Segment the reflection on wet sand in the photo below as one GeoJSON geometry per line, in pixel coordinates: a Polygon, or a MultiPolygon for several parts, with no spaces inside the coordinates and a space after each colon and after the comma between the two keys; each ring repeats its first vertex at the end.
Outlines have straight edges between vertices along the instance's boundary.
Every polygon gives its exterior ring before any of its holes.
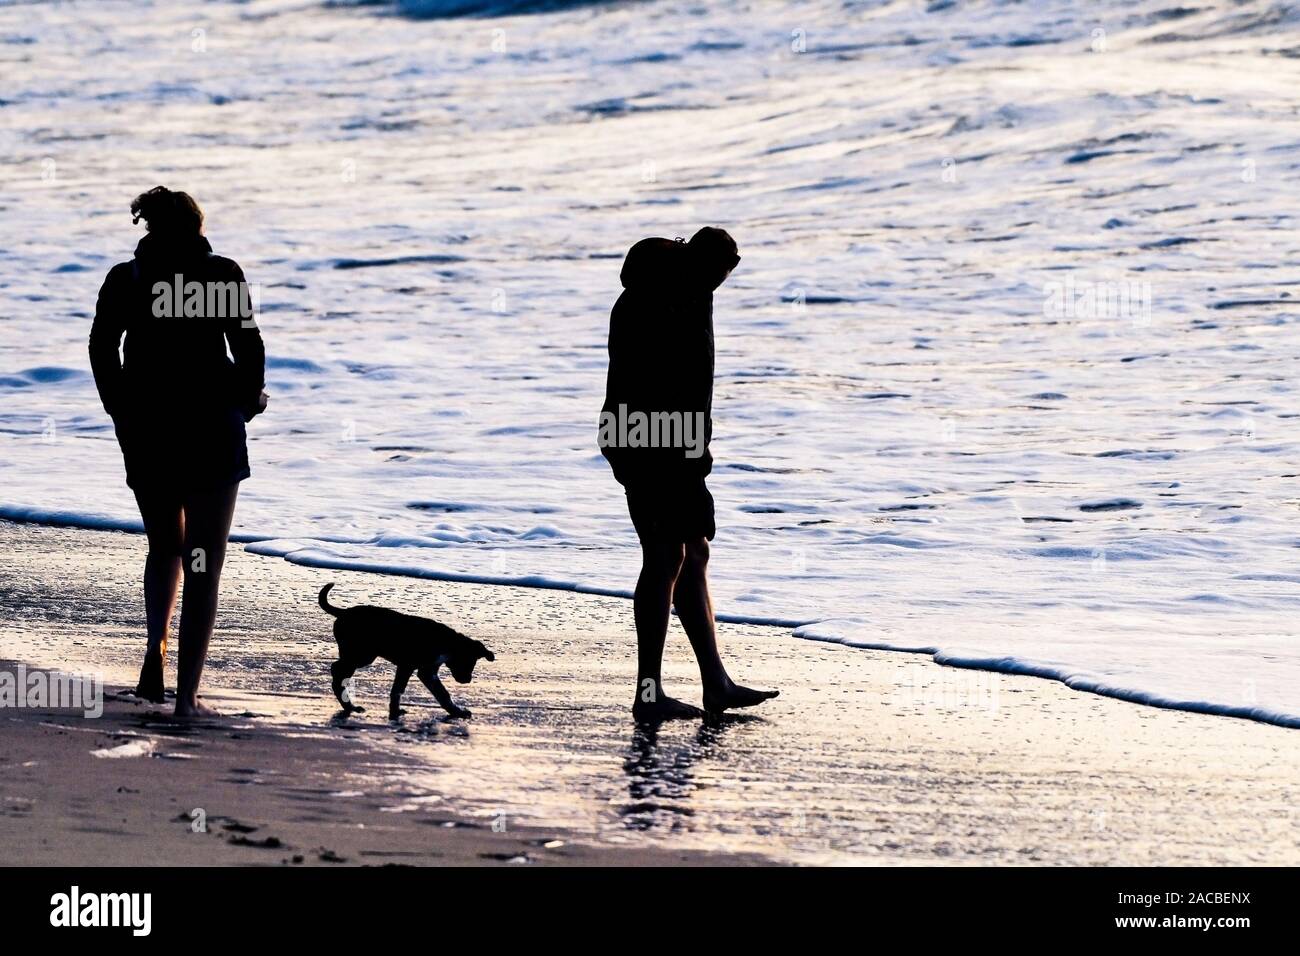
{"type": "Polygon", "coordinates": [[[692,768],[698,761],[717,756],[727,730],[737,724],[763,720],[757,715],[706,716],[692,738],[685,743],[663,745],[659,740],[661,724],[654,723],[636,724],[623,766],[628,779],[629,802],[619,808],[624,828],[640,832],[658,831],[673,832],[688,828],[688,820],[695,813],[689,801],[697,789],[692,768]]]}

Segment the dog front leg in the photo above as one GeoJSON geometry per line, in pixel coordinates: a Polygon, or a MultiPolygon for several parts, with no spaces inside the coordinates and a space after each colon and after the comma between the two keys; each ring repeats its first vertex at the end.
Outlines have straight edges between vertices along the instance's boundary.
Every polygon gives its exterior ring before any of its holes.
{"type": "Polygon", "coordinates": [[[406,689],[409,680],[414,672],[414,668],[408,667],[398,667],[390,695],[389,720],[396,720],[406,711],[400,707],[401,698],[406,689]]]}
{"type": "Polygon", "coordinates": [[[447,713],[456,718],[467,718],[471,716],[470,711],[455,704],[445,687],[437,676],[437,671],[435,667],[423,667],[417,672],[420,679],[434,696],[447,713]]]}

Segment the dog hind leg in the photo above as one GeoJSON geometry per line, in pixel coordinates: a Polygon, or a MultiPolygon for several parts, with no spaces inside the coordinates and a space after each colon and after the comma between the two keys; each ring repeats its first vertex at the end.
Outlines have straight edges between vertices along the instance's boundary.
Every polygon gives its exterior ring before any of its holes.
{"type": "Polygon", "coordinates": [[[358,667],[341,658],[331,664],[332,688],[334,693],[344,710],[348,712],[364,712],[364,708],[358,706],[352,703],[344,682],[351,678],[358,667]]]}

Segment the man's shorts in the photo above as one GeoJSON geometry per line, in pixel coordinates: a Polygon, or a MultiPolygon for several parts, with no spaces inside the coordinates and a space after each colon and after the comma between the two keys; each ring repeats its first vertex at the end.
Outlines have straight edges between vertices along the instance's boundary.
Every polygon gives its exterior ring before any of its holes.
{"type": "Polygon", "coordinates": [[[629,511],[634,526],[641,540],[653,539],[684,542],[705,538],[712,540],[716,533],[713,498],[702,477],[670,478],[627,486],[626,493],[629,511]]]}

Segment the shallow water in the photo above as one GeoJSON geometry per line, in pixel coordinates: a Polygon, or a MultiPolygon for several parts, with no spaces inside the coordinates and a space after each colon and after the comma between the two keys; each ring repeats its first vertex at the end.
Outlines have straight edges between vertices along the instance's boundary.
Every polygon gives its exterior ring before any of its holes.
{"type": "Polygon", "coordinates": [[[723,615],[806,625],[802,636],[935,651],[946,661],[1062,676],[1081,688],[1292,723],[1300,721],[1295,418],[1294,111],[1298,25],[1286,5],[1122,3],[1073,4],[821,3],[572,5],[524,16],[439,18],[458,4],[342,5],[270,2],[126,8],[40,4],[0,10],[0,289],[0,514],[111,524],[136,520],[115,445],[86,370],[85,339],[101,276],[134,247],[128,200],[157,181],[192,191],[207,208],[211,241],[259,283],[272,409],[251,426],[254,478],[245,485],[236,529],[259,550],[306,562],[627,592],[638,556],[621,497],[594,445],[604,374],[604,334],[622,252],[643,234],[680,235],[713,221],[737,235],[745,261],[716,299],[718,359],[714,492],[720,512],[713,573],[723,615]]]}

